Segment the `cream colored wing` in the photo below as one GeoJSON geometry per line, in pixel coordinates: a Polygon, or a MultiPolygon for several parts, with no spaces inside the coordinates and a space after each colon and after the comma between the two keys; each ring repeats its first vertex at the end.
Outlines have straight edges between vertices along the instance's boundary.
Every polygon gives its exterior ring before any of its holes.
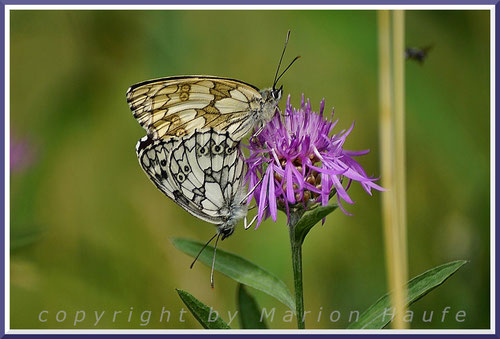
{"type": "Polygon", "coordinates": [[[191,135],[165,140],[153,140],[148,137],[144,137],[137,143],[136,150],[139,162],[151,181],[166,195],[191,214],[208,222],[219,225],[222,231],[230,234],[234,229],[235,221],[246,215],[246,205],[239,203],[246,193],[245,184],[245,166],[241,151],[238,146],[239,142],[230,138],[227,133],[218,133],[212,129],[205,132],[196,131],[191,135]]]}
{"type": "Polygon", "coordinates": [[[152,80],[133,85],[127,92],[127,101],[134,116],[142,126],[153,139],[167,139],[174,136],[179,137],[189,134],[195,130],[204,131],[211,128],[219,132],[229,132],[233,140],[241,140],[256,124],[261,105],[262,97],[258,88],[251,85],[237,80],[210,76],[180,76],[152,80]]]}

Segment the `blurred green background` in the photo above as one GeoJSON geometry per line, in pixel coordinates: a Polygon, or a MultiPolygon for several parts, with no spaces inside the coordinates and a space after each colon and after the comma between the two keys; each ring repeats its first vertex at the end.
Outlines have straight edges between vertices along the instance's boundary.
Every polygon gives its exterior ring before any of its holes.
{"type": "MultiPolygon", "coordinates": [[[[377,64],[377,19],[373,11],[17,11],[11,12],[10,68],[11,100],[10,124],[13,147],[24,162],[20,165],[11,164],[11,328],[72,328],[76,310],[85,310],[87,318],[75,328],[201,328],[191,315],[184,315],[185,322],[178,321],[181,302],[174,289],[180,287],[221,312],[227,321],[227,310],[235,311],[236,283],[217,273],[215,289],[210,288],[209,269],[200,263],[190,270],[191,258],[175,249],[169,239],[176,236],[205,241],[215,232],[213,226],[196,219],[160,193],[142,171],[135,156],[135,142],[146,133],[133,118],[124,98],[128,86],[150,78],[183,74],[208,74],[237,78],[263,88],[271,85],[287,29],[292,31],[285,62],[298,54],[303,57],[283,78],[284,89],[298,106],[302,92],[311,100],[315,110],[324,96],[328,110],[335,105],[338,131],[357,122],[344,148],[351,150],[371,149],[371,153],[359,159],[368,174],[379,175],[377,64]],[[141,327],[140,312],[152,310],[150,324],[141,327]],[[171,311],[170,322],[159,322],[162,307],[171,311]],[[56,322],[56,313],[61,310],[68,312],[66,321],[56,322]],[[106,313],[96,327],[94,311],[106,313]],[[38,321],[40,311],[47,310],[47,322],[38,321]],[[112,312],[123,311],[113,323],[112,312]]],[[[406,39],[409,47],[434,46],[423,66],[411,61],[406,62],[408,216],[409,268],[411,277],[435,266],[457,259],[471,260],[455,276],[412,307],[415,314],[412,328],[489,328],[489,282],[490,146],[489,11],[406,11],[406,39]],[[422,312],[434,312],[433,322],[422,323],[422,312]],[[455,322],[454,315],[464,309],[467,314],[465,322],[455,322]],[[450,305],[450,315],[441,323],[441,310],[450,305]]],[[[308,328],[346,328],[350,310],[363,311],[387,291],[380,207],[381,192],[369,197],[356,183],[349,192],[356,204],[346,208],[355,216],[347,216],[338,210],[328,218],[324,226],[314,228],[304,245],[304,274],[306,310],[312,310],[308,328]],[[337,309],[342,315],[338,322],[330,322],[327,315],[337,309]],[[315,321],[321,308],[324,314],[320,322],[315,321]]],[[[244,231],[242,225],[220,247],[237,253],[275,273],[292,288],[291,259],[285,220],[281,214],[276,224],[269,219],[256,230],[244,231]]],[[[262,308],[277,308],[272,328],[294,328],[295,324],[281,321],[285,307],[265,294],[252,290],[262,308]]]]}

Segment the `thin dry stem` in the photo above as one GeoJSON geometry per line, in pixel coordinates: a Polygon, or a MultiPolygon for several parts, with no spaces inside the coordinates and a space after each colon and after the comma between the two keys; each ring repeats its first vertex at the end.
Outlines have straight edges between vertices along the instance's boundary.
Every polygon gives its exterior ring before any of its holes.
{"type": "Polygon", "coordinates": [[[388,283],[391,291],[391,303],[395,309],[395,317],[392,326],[400,329],[407,328],[407,323],[402,320],[406,310],[405,306],[406,294],[404,287],[407,277],[406,218],[405,180],[404,111],[404,11],[393,11],[393,26],[391,31],[391,12],[382,10],[378,12],[379,44],[379,91],[380,113],[379,121],[380,126],[381,163],[382,186],[390,190],[382,195],[382,203],[387,274],[388,283]],[[391,61],[391,33],[392,31],[392,49],[393,53],[391,61]]]}

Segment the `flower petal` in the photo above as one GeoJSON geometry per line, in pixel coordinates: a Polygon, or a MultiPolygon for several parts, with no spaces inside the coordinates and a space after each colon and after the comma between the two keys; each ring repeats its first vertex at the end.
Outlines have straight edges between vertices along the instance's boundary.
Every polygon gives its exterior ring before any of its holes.
{"type": "Polygon", "coordinates": [[[313,112],[310,100],[302,95],[299,109],[295,109],[291,104],[291,96],[288,95],[284,114],[276,108],[274,116],[259,136],[250,139],[247,147],[251,155],[246,160],[248,173],[244,177],[250,188],[258,185],[249,199],[254,198],[259,208],[257,226],[269,216],[276,221],[278,208],[285,211],[289,220],[290,208],[299,203],[305,206],[304,197],[306,191],[310,192],[315,202],[326,205],[334,192],[337,196],[340,208],[345,214],[350,215],[341,204],[345,203],[354,204],[347,192],[353,181],[357,181],[369,195],[372,189],[383,191],[382,187],[375,183],[378,179],[367,175],[362,167],[354,158],[368,153],[370,150],[352,151],[344,150],[344,144],[355,125],[354,121],[348,129],[335,134],[331,134],[339,119],[334,120],[334,108],[330,118],[324,117],[325,99],[320,102],[319,113],[313,112]],[[309,183],[307,178],[317,178],[309,183]]]}
{"type": "Polygon", "coordinates": [[[289,162],[287,162],[285,166],[286,187],[287,200],[294,205],[295,201],[295,197],[293,189],[293,180],[292,171],[291,167],[294,166],[289,162]]]}
{"type": "Polygon", "coordinates": [[[261,222],[264,216],[265,206],[267,206],[266,200],[267,196],[267,188],[269,180],[269,176],[267,171],[262,180],[260,193],[258,205],[258,215],[257,224],[258,226],[261,222]]]}
{"type": "Polygon", "coordinates": [[[269,211],[274,222],[275,221],[276,223],[277,217],[277,210],[275,192],[275,183],[273,170],[273,166],[268,166],[266,173],[266,175],[269,179],[268,178],[269,183],[268,187],[269,187],[268,201],[269,207],[269,211]]]}

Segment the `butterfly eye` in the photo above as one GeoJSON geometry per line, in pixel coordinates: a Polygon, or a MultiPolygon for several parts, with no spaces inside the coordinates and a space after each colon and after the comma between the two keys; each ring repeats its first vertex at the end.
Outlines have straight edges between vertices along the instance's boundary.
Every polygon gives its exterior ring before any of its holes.
{"type": "Polygon", "coordinates": [[[161,160],[160,163],[162,167],[165,167],[166,165],[166,160],[161,160]]]}
{"type": "Polygon", "coordinates": [[[228,155],[234,152],[235,148],[233,147],[227,147],[225,150],[226,154],[228,154],[228,155]]]}
{"type": "Polygon", "coordinates": [[[206,146],[202,146],[204,147],[200,147],[198,150],[198,154],[199,156],[203,156],[207,154],[208,152],[208,150],[206,146]]]}
{"type": "Polygon", "coordinates": [[[216,154],[220,154],[223,150],[222,146],[220,145],[214,145],[212,148],[212,153],[218,155],[216,154]]]}
{"type": "Polygon", "coordinates": [[[185,166],[184,164],[183,171],[186,175],[187,174],[191,171],[191,170],[190,166],[186,164],[185,166]]]}
{"type": "Polygon", "coordinates": [[[177,175],[177,180],[181,183],[185,181],[186,177],[183,175],[185,174],[179,173],[177,175]]]}

